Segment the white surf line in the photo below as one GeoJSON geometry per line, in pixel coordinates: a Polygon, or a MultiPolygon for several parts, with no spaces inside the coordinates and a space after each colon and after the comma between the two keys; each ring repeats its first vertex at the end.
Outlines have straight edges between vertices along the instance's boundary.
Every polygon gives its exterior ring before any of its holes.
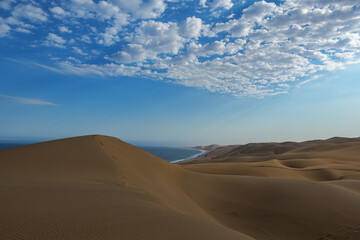
{"type": "Polygon", "coordinates": [[[197,157],[201,155],[206,152],[205,150],[195,149],[197,150],[201,151],[200,152],[187,158],[176,160],[169,163],[175,163],[183,161],[192,159],[197,157]]]}

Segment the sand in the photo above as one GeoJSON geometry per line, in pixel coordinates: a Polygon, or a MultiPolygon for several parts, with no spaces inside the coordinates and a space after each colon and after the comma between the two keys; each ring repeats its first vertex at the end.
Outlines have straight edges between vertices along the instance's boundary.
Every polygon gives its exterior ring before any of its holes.
{"type": "Polygon", "coordinates": [[[285,240],[300,239],[309,240],[342,239],[351,240],[360,239],[360,142],[346,139],[326,142],[321,141],[304,144],[300,147],[294,143],[258,145],[248,147],[232,146],[215,154],[209,152],[207,157],[200,158],[183,165],[171,164],[136,147],[111,137],[93,135],[46,142],[0,151],[0,239],[100,239],[165,240],[190,239],[285,240]]]}

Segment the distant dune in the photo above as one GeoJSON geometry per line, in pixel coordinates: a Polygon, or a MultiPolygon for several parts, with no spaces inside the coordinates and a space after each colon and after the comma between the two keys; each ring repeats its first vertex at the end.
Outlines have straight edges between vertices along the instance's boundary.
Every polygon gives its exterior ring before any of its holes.
{"type": "Polygon", "coordinates": [[[265,143],[218,147],[199,158],[182,165],[171,164],[134,146],[130,145],[115,138],[97,135],[64,139],[19,147],[0,151],[0,239],[75,239],[190,240],[327,240],[339,239],[350,240],[360,240],[360,139],[335,138],[323,141],[314,141],[299,143],[265,143]]]}
{"type": "Polygon", "coordinates": [[[193,148],[209,149],[208,151],[194,159],[182,162],[182,164],[214,162],[250,162],[254,161],[256,162],[280,158],[283,160],[288,156],[292,159],[296,158],[295,154],[308,153],[310,159],[314,155],[312,154],[322,152],[325,156],[329,154],[331,155],[333,150],[345,150],[354,146],[358,146],[360,143],[360,138],[346,138],[336,137],[325,140],[316,140],[301,142],[287,142],[277,143],[273,142],[257,143],[251,143],[243,145],[234,145],[222,146],[214,144],[206,146],[198,146],[193,148]]]}
{"type": "Polygon", "coordinates": [[[213,144],[211,145],[206,145],[191,147],[194,149],[199,149],[205,151],[212,151],[217,148],[221,147],[221,145],[213,144]]]}

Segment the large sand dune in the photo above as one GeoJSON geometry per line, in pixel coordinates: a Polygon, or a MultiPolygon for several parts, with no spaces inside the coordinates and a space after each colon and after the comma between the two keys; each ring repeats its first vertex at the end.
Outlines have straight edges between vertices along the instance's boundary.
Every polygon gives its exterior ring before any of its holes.
{"type": "Polygon", "coordinates": [[[229,239],[284,240],[301,239],[308,240],[343,239],[351,240],[360,239],[360,142],[338,139],[328,142],[315,142],[302,147],[294,147],[294,143],[272,144],[265,146],[254,145],[247,148],[232,147],[216,153],[208,153],[208,157],[202,158],[185,165],[174,165],[115,138],[102,136],[84,136],[41,143],[0,151],[0,239],[142,239],[166,240],[187,239],[225,240],[229,239]]]}

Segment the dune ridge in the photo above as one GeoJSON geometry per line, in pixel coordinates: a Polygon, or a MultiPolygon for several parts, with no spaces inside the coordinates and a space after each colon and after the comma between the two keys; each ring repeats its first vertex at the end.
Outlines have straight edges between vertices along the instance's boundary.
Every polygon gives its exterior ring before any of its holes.
{"type": "Polygon", "coordinates": [[[360,145],[337,140],[337,144],[345,144],[346,148],[333,146],[326,150],[322,148],[304,151],[292,150],[272,158],[264,160],[259,152],[247,152],[250,161],[245,161],[244,151],[241,160],[227,157],[230,161],[219,156],[220,161],[207,159],[205,163],[194,161],[190,164],[182,165],[171,164],[149,153],[115,138],[97,135],[90,135],[41,143],[0,151],[0,239],[186,239],[288,240],[293,239],[359,239],[360,213],[359,161],[355,159],[360,150],[360,145]],[[254,161],[256,153],[260,158],[254,161]]]}

